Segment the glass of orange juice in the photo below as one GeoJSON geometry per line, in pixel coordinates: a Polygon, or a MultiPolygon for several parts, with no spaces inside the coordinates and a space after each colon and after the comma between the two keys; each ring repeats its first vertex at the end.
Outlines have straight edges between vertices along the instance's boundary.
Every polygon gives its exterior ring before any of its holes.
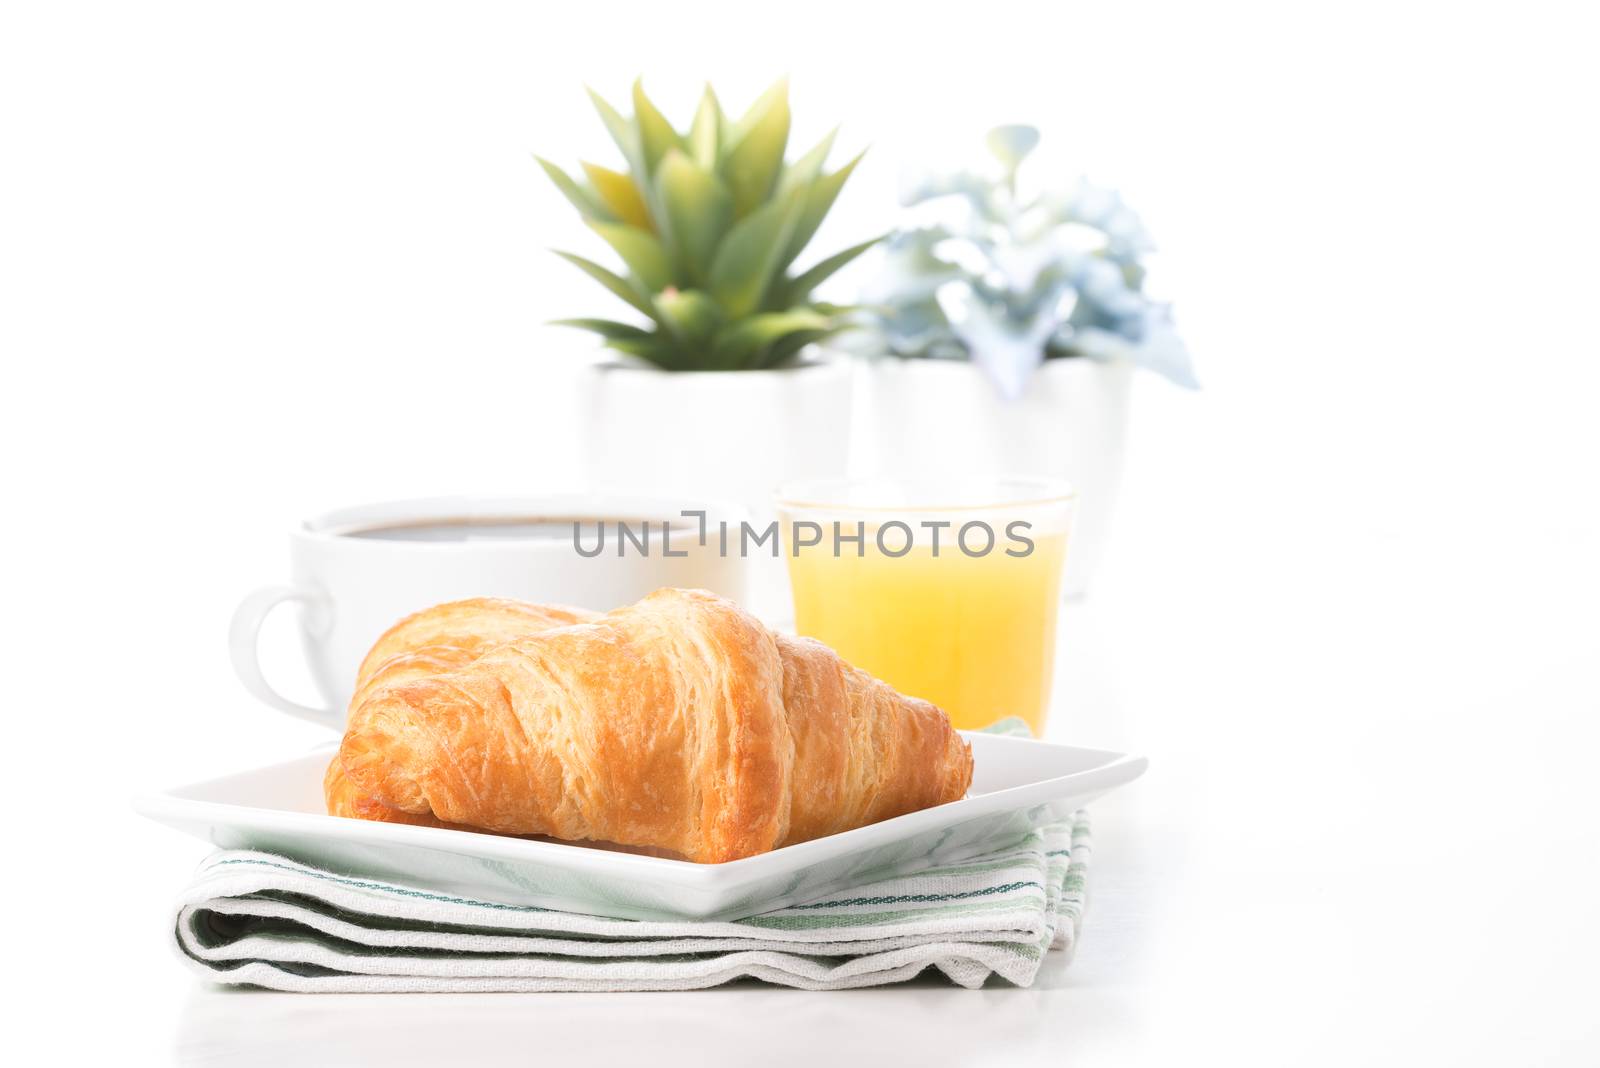
{"type": "Polygon", "coordinates": [[[846,660],[909,694],[943,707],[958,728],[981,728],[1008,716],[1021,716],[1038,735],[1044,727],[1052,683],[1057,613],[1073,503],[1071,487],[1053,480],[1017,477],[930,484],[858,480],[802,483],[783,487],[777,501],[794,602],[797,632],[828,644],[846,660]]]}

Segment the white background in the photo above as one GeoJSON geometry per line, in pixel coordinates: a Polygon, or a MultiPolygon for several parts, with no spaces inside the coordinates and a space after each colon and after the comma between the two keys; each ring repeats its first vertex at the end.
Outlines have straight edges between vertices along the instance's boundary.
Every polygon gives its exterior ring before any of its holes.
{"type": "Polygon", "coordinates": [[[921,1063],[1176,1063],[1596,1063],[1596,717],[1600,712],[1600,453],[1594,31],[1580,5],[978,4],[8,4],[0,10],[0,425],[7,483],[0,624],[9,806],[5,928],[13,1042],[42,1042],[34,1059],[269,1060],[459,1063],[498,1051],[514,1061],[653,1059],[678,1051],[699,1064],[892,1058],[909,1046],[921,1063]],[[130,793],[302,752],[322,735],[253,706],[230,676],[223,629],[239,594],[283,575],[287,527],[322,508],[393,496],[567,488],[580,444],[567,378],[586,341],[540,324],[556,316],[609,311],[604,294],[544,249],[595,248],[528,155],[610,157],[582,84],[620,100],[638,71],[670,115],[684,116],[706,76],[733,108],[788,72],[801,142],[843,119],[842,148],[873,147],[816,246],[826,250],[883,228],[903,161],[957,157],[999,120],[1040,123],[1048,164],[1122,188],[1164,247],[1155,278],[1199,359],[1202,394],[1140,380],[1126,490],[1101,582],[1067,620],[1053,738],[1147,751],[1152,773],[1098,810],[1095,899],[1079,960],[1030,991],[914,989],[831,997],[758,988],[659,998],[301,999],[207,993],[163,949],[170,900],[205,847],[131,816],[130,793]]]}

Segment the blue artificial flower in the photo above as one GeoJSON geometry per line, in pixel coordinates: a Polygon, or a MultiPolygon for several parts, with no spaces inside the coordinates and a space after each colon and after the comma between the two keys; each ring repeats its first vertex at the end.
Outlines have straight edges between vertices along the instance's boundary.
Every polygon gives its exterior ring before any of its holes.
{"type": "Polygon", "coordinates": [[[902,357],[971,359],[1005,398],[1019,397],[1032,374],[1046,358],[1081,357],[1104,361],[1124,360],[1156,372],[1185,387],[1198,388],[1188,351],[1175,330],[1169,305],[1153,302],[1143,294],[1143,256],[1155,248],[1138,216],[1116,192],[1080,180],[1066,190],[1023,198],[1018,192],[1018,168],[1038,143],[1038,130],[1025,126],[1002,126],[990,132],[987,143],[1000,166],[998,173],[961,172],[922,176],[904,186],[901,199],[919,222],[892,235],[881,253],[882,271],[863,296],[874,349],[902,357]]]}

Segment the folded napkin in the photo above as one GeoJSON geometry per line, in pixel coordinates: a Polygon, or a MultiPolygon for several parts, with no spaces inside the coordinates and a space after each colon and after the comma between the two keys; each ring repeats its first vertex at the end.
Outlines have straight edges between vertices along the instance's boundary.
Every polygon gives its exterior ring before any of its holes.
{"type": "Polygon", "coordinates": [[[1033,981],[1048,950],[1074,947],[1084,903],[1090,843],[1088,818],[1082,811],[1067,821],[1044,825],[992,853],[736,921],[639,921],[596,917],[440,894],[392,883],[348,877],[261,852],[222,851],[206,859],[180,900],[174,938],[184,960],[209,981],[291,991],[601,991],[696,989],[746,976],[803,989],[843,989],[904,981],[932,966],[963,987],[977,988],[992,974],[1024,987],[1033,981]]]}

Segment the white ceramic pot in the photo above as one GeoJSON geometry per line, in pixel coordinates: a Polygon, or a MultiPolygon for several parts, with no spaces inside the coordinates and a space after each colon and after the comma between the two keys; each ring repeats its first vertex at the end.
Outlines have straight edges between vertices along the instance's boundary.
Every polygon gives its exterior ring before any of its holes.
{"type": "Polygon", "coordinates": [[[1049,360],[1036,372],[1020,400],[1006,402],[973,364],[961,360],[883,359],[860,364],[852,475],[923,479],[990,474],[1040,475],[1066,479],[1077,490],[1077,514],[1062,587],[1068,596],[1082,596],[1102,550],[1121,474],[1132,367],[1080,359],[1049,360]]]}
{"type": "MultiPolygon", "coordinates": [[[[745,506],[754,522],[763,526],[775,518],[774,491],[788,481],[843,477],[848,468],[853,387],[853,362],[819,350],[786,369],[736,372],[664,372],[616,357],[600,357],[581,373],[579,393],[586,438],[581,452],[589,487],[602,491],[727,500],[745,506]]],[[[751,608],[770,622],[783,622],[789,614],[787,577],[782,561],[761,557],[750,560],[751,608]]]]}

